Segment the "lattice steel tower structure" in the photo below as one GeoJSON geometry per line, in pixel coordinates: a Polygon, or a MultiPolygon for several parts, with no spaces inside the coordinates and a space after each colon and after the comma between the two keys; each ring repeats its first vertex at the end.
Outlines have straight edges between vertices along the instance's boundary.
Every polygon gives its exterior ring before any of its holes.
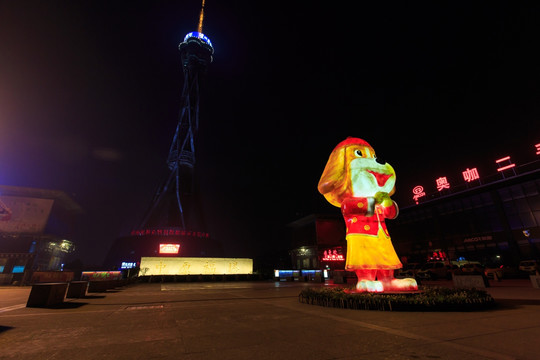
{"type": "Polygon", "coordinates": [[[111,247],[104,263],[108,268],[122,268],[140,263],[142,257],[168,256],[197,257],[219,257],[223,255],[221,244],[206,231],[198,188],[197,175],[195,171],[196,157],[195,147],[199,123],[199,82],[207,67],[211,63],[214,49],[210,41],[202,32],[202,23],[204,15],[204,0],[203,0],[199,20],[198,31],[188,33],[179,45],[184,78],[179,117],[167,159],[168,173],[163,183],[156,192],[149,208],[138,228],[132,230],[129,235],[117,238],[111,247]]]}
{"type": "Polygon", "coordinates": [[[199,125],[199,82],[201,75],[205,73],[207,66],[212,62],[214,49],[209,38],[202,33],[202,26],[204,14],[204,0],[203,0],[199,20],[198,31],[188,33],[178,47],[180,51],[184,78],[179,118],[170,148],[167,162],[170,173],[164,185],[157,191],[149,211],[143,220],[142,227],[172,227],[186,230],[201,231],[203,226],[202,219],[194,176],[194,169],[196,161],[195,142],[199,125]]]}

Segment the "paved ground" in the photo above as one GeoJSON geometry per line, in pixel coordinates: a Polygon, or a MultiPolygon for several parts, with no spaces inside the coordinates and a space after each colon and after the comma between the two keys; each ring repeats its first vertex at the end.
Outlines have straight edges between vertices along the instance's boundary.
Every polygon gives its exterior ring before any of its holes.
{"type": "MultiPolygon", "coordinates": [[[[139,284],[67,302],[64,307],[56,309],[25,308],[30,287],[0,287],[0,359],[253,359],[536,359],[540,359],[540,289],[532,288],[528,280],[506,280],[488,289],[500,305],[497,309],[478,312],[383,312],[327,308],[298,303],[297,296],[302,287],[320,285],[301,283],[248,282],[139,284]]],[[[452,286],[447,282],[436,282],[440,285],[452,286]]]]}

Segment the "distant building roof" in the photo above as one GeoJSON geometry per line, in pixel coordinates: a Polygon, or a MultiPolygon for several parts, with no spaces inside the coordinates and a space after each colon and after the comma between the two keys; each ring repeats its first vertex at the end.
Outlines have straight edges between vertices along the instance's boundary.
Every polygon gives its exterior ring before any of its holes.
{"type": "Polygon", "coordinates": [[[0,195],[9,196],[17,196],[55,200],[56,206],[60,206],[65,211],[76,213],[82,213],[83,211],[82,207],[72,199],[69,195],[62,191],[34,188],[4,185],[0,185],[0,195]]]}

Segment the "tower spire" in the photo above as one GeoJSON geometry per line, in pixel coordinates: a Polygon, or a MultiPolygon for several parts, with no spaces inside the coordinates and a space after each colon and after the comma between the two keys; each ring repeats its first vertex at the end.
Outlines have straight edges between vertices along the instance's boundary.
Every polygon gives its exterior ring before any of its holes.
{"type": "Polygon", "coordinates": [[[203,26],[204,12],[205,0],[202,0],[202,4],[200,13],[199,18],[198,29],[197,31],[202,34],[203,26]]]}

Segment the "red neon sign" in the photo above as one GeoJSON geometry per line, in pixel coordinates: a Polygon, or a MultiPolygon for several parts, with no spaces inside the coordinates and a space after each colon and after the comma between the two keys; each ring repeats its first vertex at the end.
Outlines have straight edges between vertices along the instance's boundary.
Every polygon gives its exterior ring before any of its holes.
{"type": "Polygon", "coordinates": [[[159,244],[159,253],[162,254],[177,254],[179,253],[180,245],[181,244],[159,244]]]}
{"type": "Polygon", "coordinates": [[[414,195],[413,196],[413,200],[414,200],[416,204],[418,204],[418,200],[421,196],[422,197],[426,196],[426,194],[424,191],[424,190],[423,186],[417,185],[419,186],[415,186],[412,191],[414,195]]]}
{"type": "Polygon", "coordinates": [[[499,172],[515,167],[515,164],[511,162],[510,157],[511,156],[508,156],[504,157],[495,161],[498,165],[500,167],[496,170],[499,172]],[[501,166],[503,162],[507,162],[509,164],[501,166]]]}
{"type": "Polygon", "coordinates": [[[143,236],[147,235],[162,236],[185,236],[203,238],[209,238],[209,233],[205,232],[194,231],[175,229],[170,229],[164,228],[166,229],[144,229],[134,230],[129,233],[133,236],[143,236]]]}
{"type": "MultiPolygon", "coordinates": [[[[520,168],[511,160],[511,156],[506,156],[494,161],[497,165],[497,172],[501,174],[502,178],[506,178],[508,176],[517,175],[516,169],[520,168]],[[507,172],[509,169],[511,173],[507,172]]],[[[481,185],[479,172],[477,168],[468,168],[464,171],[461,172],[464,180],[469,183],[478,180],[481,185]]],[[[440,192],[446,189],[450,189],[451,185],[447,177],[440,177],[435,180],[437,190],[440,192]]],[[[422,186],[418,185],[413,188],[413,195],[412,197],[416,204],[418,204],[420,198],[427,196],[422,186]]],[[[540,155],[540,143],[532,145],[535,147],[535,155],[540,155]]]]}
{"type": "Polygon", "coordinates": [[[479,175],[477,168],[469,169],[468,167],[466,170],[462,172],[464,180],[468,182],[475,181],[473,180],[477,180],[480,178],[479,175]]]}
{"type": "Polygon", "coordinates": [[[446,252],[445,252],[441,250],[437,250],[433,251],[431,256],[428,256],[428,261],[443,261],[448,259],[446,252]]]}
{"type": "Polygon", "coordinates": [[[343,261],[345,260],[343,255],[337,253],[337,250],[330,250],[326,251],[325,249],[324,254],[322,260],[325,261],[343,261]]]}
{"type": "Polygon", "coordinates": [[[450,188],[450,184],[447,179],[447,177],[441,177],[437,179],[436,180],[437,190],[440,191],[445,190],[443,189],[448,189],[450,188]]]}

